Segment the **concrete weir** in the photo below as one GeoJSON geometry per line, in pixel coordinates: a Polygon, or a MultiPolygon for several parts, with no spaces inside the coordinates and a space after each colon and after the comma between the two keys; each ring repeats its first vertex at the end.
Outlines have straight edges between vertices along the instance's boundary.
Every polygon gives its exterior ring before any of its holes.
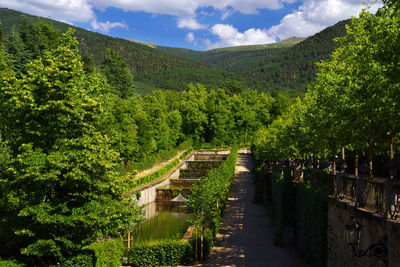
{"type": "Polygon", "coordinates": [[[169,175],[162,180],[141,189],[140,188],[141,196],[138,201],[138,205],[146,205],[158,200],[168,200],[172,199],[174,190],[179,190],[184,194],[189,194],[193,184],[206,175],[210,169],[216,168],[223,163],[229,154],[230,150],[211,151],[213,150],[199,150],[201,151],[196,151],[190,155],[169,175]]]}

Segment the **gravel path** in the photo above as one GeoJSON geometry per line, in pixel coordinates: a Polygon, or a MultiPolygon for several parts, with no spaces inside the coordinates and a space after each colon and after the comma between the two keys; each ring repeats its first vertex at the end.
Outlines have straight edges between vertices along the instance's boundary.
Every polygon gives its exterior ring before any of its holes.
{"type": "Polygon", "coordinates": [[[251,174],[253,166],[251,155],[246,153],[240,153],[236,167],[236,173],[235,182],[229,203],[218,234],[216,243],[207,262],[197,266],[254,266],[289,267],[306,266],[303,262],[285,249],[273,245],[274,230],[270,226],[270,220],[267,216],[265,206],[253,204],[254,190],[251,174]]]}

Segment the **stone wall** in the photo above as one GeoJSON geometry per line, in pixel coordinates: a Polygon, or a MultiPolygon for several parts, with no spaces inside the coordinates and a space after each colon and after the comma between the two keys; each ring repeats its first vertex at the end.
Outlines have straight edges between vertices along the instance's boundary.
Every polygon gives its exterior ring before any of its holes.
{"type": "Polygon", "coordinates": [[[328,202],[328,226],[327,230],[328,248],[328,267],[384,267],[385,265],[382,261],[375,257],[356,257],[352,255],[352,249],[348,242],[345,228],[345,224],[349,222],[353,216],[362,226],[359,248],[366,250],[371,245],[377,242],[384,234],[388,234],[389,262],[389,266],[400,266],[400,222],[392,220],[385,220],[384,216],[376,214],[361,208],[356,207],[351,201],[329,197],[328,202]]]}

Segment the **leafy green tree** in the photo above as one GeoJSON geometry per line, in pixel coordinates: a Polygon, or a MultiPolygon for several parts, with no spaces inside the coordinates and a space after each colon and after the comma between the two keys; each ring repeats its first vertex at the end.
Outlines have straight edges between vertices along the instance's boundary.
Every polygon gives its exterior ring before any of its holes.
{"type": "Polygon", "coordinates": [[[218,145],[226,143],[232,143],[236,138],[234,130],[235,126],[235,122],[231,110],[231,106],[230,99],[223,89],[219,89],[210,91],[207,102],[208,124],[207,129],[209,130],[208,135],[209,135],[207,139],[218,145]]]}
{"type": "Polygon", "coordinates": [[[118,95],[122,98],[127,98],[132,96],[134,90],[133,85],[133,78],[130,70],[127,64],[122,56],[115,50],[108,48],[106,51],[105,57],[102,63],[101,68],[102,71],[107,78],[109,84],[112,91],[118,95]]]}
{"type": "Polygon", "coordinates": [[[207,112],[207,92],[204,86],[200,84],[192,85],[194,84],[189,84],[187,90],[182,92],[180,107],[179,111],[182,115],[182,130],[186,137],[192,137],[199,142],[204,136],[205,131],[208,123],[207,112]]]}
{"type": "Polygon", "coordinates": [[[102,89],[98,87],[101,81],[85,75],[77,47],[78,43],[72,36],[72,32],[68,31],[63,37],[58,48],[50,52],[45,52],[43,57],[29,64],[27,74],[10,86],[9,82],[2,86],[1,108],[11,107],[9,118],[14,121],[6,127],[19,129],[19,138],[10,141],[14,156],[6,173],[0,173],[0,183],[3,190],[1,208],[6,215],[1,222],[1,228],[10,235],[0,236],[1,243],[15,255],[23,254],[30,265],[50,265],[78,253],[84,246],[101,239],[119,236],[140,221],[140,210],[132,199],[124,196],[130,182],[126,176],[120,176],[116,171],[121,159],[116,151],[111,148],[110,140],[97,129],[97,115],[102,112],[102,89]]]}

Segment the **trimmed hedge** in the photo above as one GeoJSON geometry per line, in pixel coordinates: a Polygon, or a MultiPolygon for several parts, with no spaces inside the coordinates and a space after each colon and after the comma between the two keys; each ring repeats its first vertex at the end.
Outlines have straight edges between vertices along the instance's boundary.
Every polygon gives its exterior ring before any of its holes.
{"type": "Polygon", "coordinates": [[[18,263],[14,260],[4,260],[0,259],[0,266],[3,267],[22,267],[26,265],[19,263],[18,263]]]}
{"type": "Polygon", "coordinates": [[[110,267],[120,267],[122,259],[123,253],[123,249],[121,245],[121,239],[112,239],[110,240],[102,241],[93,243],[85,248],[93,251],[95,258],[95,267],[101,267],[105,266],[110,267]]]}
{"type": "Polygon", "coordinates": [[[152,182],[158,179],[164,175],[169,171],[175,167],[180,161],[179,159],[176,159],[164,167],[159,169],[156,171],[148,175],[142,177],[138,179],[135,179],[132,183],[132,188],[135,188],[139,186],[147,183],[152,182]]]}
{"type": "Polygon", "coordinates": [[[191,146],[190,148],[185,151],[185,152],[181,154],[180,158],[181,160],[185,159],[186,156],[193,151],[193,149],[191,146]]]}
{"type": "Polygon", "coordinates": [[[206,255],[213,242],[219,226],[220,219],[225,208],[232,186],[234,178],[236,162],[238,155],[238,147],[236,144],[231,150],[229,155],[227,158],[218,168],[210,170],[205,178],[199,183],[195,185],[187,201],[188,211],[194,214],[195,218],[193,223],[206,229],[206,231],[210,230],[212,238],[206,241],[210,244],[205,252],[206,255]]]}
{"type": "Polygon", "coordinates": [[[170,150],[162,150],[157,152],[157,154],[150,155],[145,158],[142,159],[138,162],[130,162],[128,167],[132,170],[140,171],[152,168],[155,165],[159,163],[164,162],[172,158],[179,153],[177,152],[180,151],[190,148],[194,142],[190,139],[189,139],[180,144],[179,145],[178,147],[169,149],[170,150]]]}
{"type": "Polygon", "coordinates": [[[150,242],[137,244],[130,248],[129,255],[129,264],[133,264],[135,266],[172,266],[188,264],[193,261],[193,249],[190,243],[186,241],[178,240],[161,240],[150,242]]]}
{"type": "Polygon", "coordinates": [[[90,266],[97,267],[105,267],[103,266],[112,267],[120,267],[122,262],[123,250],[120,239],[111,239],[109,240],[101,241],[93,243],[85,247],[83,251],[79,254],[75,256],[53,266],[70,267],[86,267],[90,266]]]}
{"type": "Polygon", "coordinates": [[[327,228],[327,190],[326,181],[328,180],[325,173],[308,170],[304,171],[304,182],[299,183],[295,183],[291,180],[290,169],[286,168],[278,172],[273,172],[271,176],[272,206],[272,215],[274,223],[275,233],[275,244],[281,244],[283,236],[283,232],[286,227],[291,227],[295,229],[298,248],[312,266],[325,266],[327,258],[327,238],[326,234],[327,228]]]}

